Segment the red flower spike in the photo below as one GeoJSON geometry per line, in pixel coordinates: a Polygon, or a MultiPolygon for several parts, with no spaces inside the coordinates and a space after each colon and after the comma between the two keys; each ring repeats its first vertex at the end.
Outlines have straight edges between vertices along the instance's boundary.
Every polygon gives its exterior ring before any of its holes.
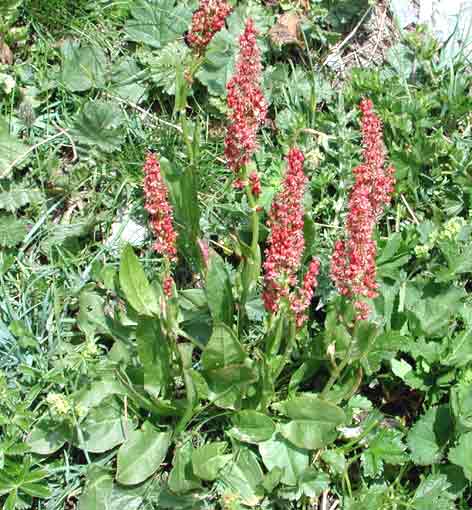
{"type": "Polygon", "coordinates": [[[159,161],[154,154],[149,154],[146,159],[144,170],[145,175],[144,181],[145,208],[150,216],[150,224],[155,237],[154,249],[159,253],[166,257],[171,261],[175,261],[177,257],[176,241],[177,235],[173,226],[173,212],[168,200],[168,190],[164,182],[161,174],[159,161]]]}
{"type": "Polygon", "coordinates": [[[240,50],[236,65],[236,71],[227,86],[227,103],[229,111],[229,118],[231,122],[227,130],[225,141],[225,155],[229,168],[238,176],[241,168],[248,164],[257,148],[257,131],[264,124],[267,113],[267,104],[261,89],[262,68],[260,54],[256,38],[257,33],[252,20],[248,19],[243,33],[240,38],[239,43],[240,50]]]}
{"type": "Polygon", "coordinates": [[[385,168],[385,151],[383,142],[381,121],[373,111],[373,104],[371,100],[365,99],[360,102],[363,149],[363,163],[354,169],[355,182],[349,198],[346,226],[346,239],[338,241],[335,245],[331,263],[331,276],[340,294],[350,298],[355,298],[354,305],[358,312],[357,320],[366,320],[370,310],[367,304],[359,299],[360,297],[373,298],[377,296],[376,269],[375,261],[376,253],[376,244],[373,238],[374,229],[384,209],[390,202],[394,187],[395,180],[393,176],[395,170],[391,167],[385,168]]]}
{"type": "Polygon", "coordinates": [[[251,192],[254,197],[257,198],[261,194],[262,190],[259,176],[256,172],[252,172],[249,177],[249,183],[251,188],[251,192]]]}
{"type": "Polygon", "coordinates": [[[172,277],[170,276],[166,276],[163,281],[163,291],[165,295],[169,298],[172,297],[174,281],[172,277]]]}
{"type": "Polygon", "coordinates": [[[227,16],[231,13],[232,9],[230,5],[224,0],[200,0],[199,7],[193,14],[191,27],[188,33],[187,39],[189,46],[193,48],[197,53],[202,53],[210,42],[216,33],[220,31],[223,27],[227,16]]]}
{"type": "Polygon", "coordinates": [[[302,288],[297,290],[297,293],[291,298],[291,309],[295,314],[297,326],[300,327],[304,324],[308,317],[305,313],[309,306],[313,297],[314,291],[318,284],[317,277],[319,273],[320,265],[319,260],[315,258],[311,262],[304,279],[302,288]]]}
{"type": "Polygon", "coordinates": [[[268,246],[265,253],[266,257],[264,264],[264,287],[263,298],[266,310],[272,313],[278,312],[281,298],[287,298],[295,315],[299,328],[306,319],[305,312],[309,305],[313,294],[313,290],[317,283],[316,279],[319,269],[319,263],[315,258],[310,265],[302,289],[293,289],[298,283],[297,273],[300,267],[305,244],[303,235],[304,217],[303,198],[307,180],[303,172],[304,156],[300,150],[293,148],[288,155],[288,167],[283,183],[281,192],[276,196],[271,207],[267,224],[270,229],[268,240],[268,246]]]}

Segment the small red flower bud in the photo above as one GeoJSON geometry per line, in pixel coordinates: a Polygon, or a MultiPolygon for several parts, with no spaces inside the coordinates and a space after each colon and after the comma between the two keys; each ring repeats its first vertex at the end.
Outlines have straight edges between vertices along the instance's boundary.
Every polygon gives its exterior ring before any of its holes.
{"type": "Polygon", "coordinates": [[[227,16],[231,13],[232,9],[230,5],[224,0],[200,0],[199,8],[193,14],[191,27],[188,33],[187,38],[188,44],[198,53],[202,53],[210,42],[216,33],[220,31],[223,27],[227,16]]]}
{"type": "Polygon", "coordinates": [[[173,226],[173,215],[172,208],[168,200],[168,190],[162,178],[159,161],[154,154],[149,154],[146,159],[144,170],[145,175],[144,180],[145,209],[149,212],[150,218],[151,228],[156,239],[154,245],[154,249],[159,253],[173,261],[177,258],[176,240],[177,236],[173,226]]]}

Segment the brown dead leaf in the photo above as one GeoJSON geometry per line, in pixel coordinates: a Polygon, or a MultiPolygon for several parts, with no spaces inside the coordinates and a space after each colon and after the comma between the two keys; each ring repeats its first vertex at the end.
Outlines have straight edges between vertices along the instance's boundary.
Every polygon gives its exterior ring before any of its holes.
{"type": "Polygon", "coordinates": [[[0,63],[5,64],[12,64],[13,62],[13,54],[9,46],[0,39],[0,63]]]}
{"type": "Polygon", "coordinates": [[[288,12],[279,16],[276,24],[269,30],[269,36],[274,43],[278,45],[291,44],[300,44],[299,34],[300,16],[294,12],[288,12]]]}

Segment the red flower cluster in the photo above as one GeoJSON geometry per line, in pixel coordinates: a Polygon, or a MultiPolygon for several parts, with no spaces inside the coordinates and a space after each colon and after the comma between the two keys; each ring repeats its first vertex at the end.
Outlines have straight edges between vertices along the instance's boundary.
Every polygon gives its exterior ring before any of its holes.
{"type": "Polygon", "coordinates": [[[263,294],[263,298],[266,310],[273,313],[278,312],[280,301],[284,297],[288,299],[297,319],[297,325],[301,326],[306,319],[304,313],[310,303],[313,294],[313,290],[317,283],[316,279],[319,269],[319,262],[315,259],[311,262],[310,267],[305,277],[303,289],[292,290],[298,283],[297,274],[299,270],[304,249],[303,220],[304,211],[303,204],[303,197],[307,180],[303,172],[304,156],[300,150],[293,148],[288,155],[288,168],[283,183],[282,191],[275,198],[269,214],[268,225],[270,231],[264,266],[264,274],[265,286],[263,294]]]}
{"type": "Polygon", "coordinates": [[[261,194],[262,190],[260,180],[258,173],[255,171],[250,174],[249,179],[249,183],[251,188],[251,192],[254,197],[256,198],[261,194]]]}
{"type": "Polygon", "coordinates": [[[259,128],[265,121],[267,113],[267,104],[261,89],[261,82],[262,68],[259,49],[257,45],[256,37],[257,33],[252,20],[248,18],[244,31],[239,40],[240,49],[235,73],[227,85],[227,104],[230,111],[229,116],[231,123],[228,128],[225,143],[225,155],[229,167],[238,175],[241,169],[249,162],[257,147],[256,135],[259,128]]]}
{"type": "Polygon", "coordinates": [[[223,28],[227,16],[231,13],[232,9],[230,5],[224,0],[200,0],[199,8],[193,14],[191,27],[187,37],[188,44],[201,54],[217,32],[223,28]]]}
{"type": "Polygon", "coordinates": [[[385,168],[385,153],[382,136],[382,125],[380,120],[373,111],[373,104],[371,100],[363,99],[360,104],[362,116],[363,163],[354,169],[355,183],[352,189],[349,199],[346,227],[347,240],[336,241],[331,263],[331,276],[340,293],[347,297],[355,299],[354,304],[358,312],[358,320],[366,320],[370,311],[367,304],[361,301],[360,297],[373,298],[377,296],[376,270],[375,260],[376,254],[376,244],[373,238],[375,226],[385,206],[389,204],[394,187],[394,171],[392,167],[385,168]]]}
{"type": "Polygon", "coordinates": [[[159,162],[154,154],[148,154],[144,167],[145,176],[144,181],[145,207],[150,216],[151,227],[156,238],[154,249],[161,254],[169,258],[170,261],[175,261],[177,257],[176,241],[177,235],[173,226],[173,212],[168,200],[168,191],[162,177],[159,162]]]}

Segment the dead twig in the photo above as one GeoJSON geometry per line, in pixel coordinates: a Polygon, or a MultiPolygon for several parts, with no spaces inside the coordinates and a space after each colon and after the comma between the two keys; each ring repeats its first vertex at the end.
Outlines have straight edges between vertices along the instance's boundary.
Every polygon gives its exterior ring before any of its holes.
{"type": "Polygon", "coordinates": [[[420,223],[414,212],[407,201],[403,194],[400,194],[400,196],[405,206],[413,220],[416,225],[419,225],[420,223]]]}

